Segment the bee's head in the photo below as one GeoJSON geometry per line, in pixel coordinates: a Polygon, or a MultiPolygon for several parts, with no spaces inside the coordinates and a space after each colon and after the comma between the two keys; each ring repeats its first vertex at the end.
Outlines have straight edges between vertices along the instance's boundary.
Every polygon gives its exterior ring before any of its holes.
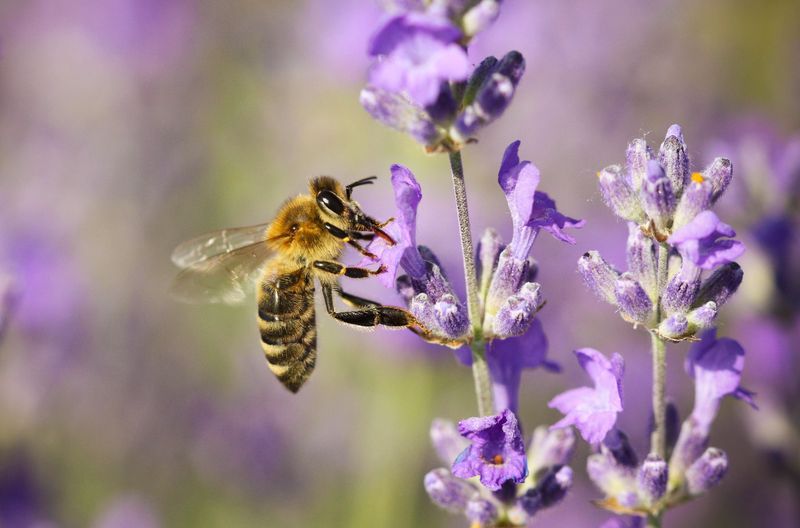
{"type": "Polygon", "coordinates": [[[344,187],[334,178],[327,176],[321,176],[311,181],[310,186],[311,193],[315,198],[320,214],[324,220],[344,230],[363,231],[372,232],[391,243],[395,242],[381,230],[378,222],[363,212],[357,202],[350,199],[354,187],[367,184],[371,184],[375,177],[364,178],[344,187]]]}

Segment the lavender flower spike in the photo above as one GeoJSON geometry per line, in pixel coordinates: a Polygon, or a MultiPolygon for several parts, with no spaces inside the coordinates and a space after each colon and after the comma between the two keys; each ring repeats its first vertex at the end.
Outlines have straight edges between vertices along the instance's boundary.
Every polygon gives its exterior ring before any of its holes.
{"type": "Polygon", "coordinates": [[[716,330],[709,330],[703,334],[701,341],[692,346],[686,361],[686,370],[695,380],[695,403],[692,417],[701,430],[708,431],[717,413],[722,398],[729,395],[743,400],[755,407],[752,393],[740,387],[741,374],[744,364],[744,349],[735,341],[728,338],[716,339],[716,330]]]}
{"type": "Polygon", "coordinates": [[[584,387],[569,390],[557,396],[547,404],[565,414],[564,418],[551,427],[557,428],[575,425],[589,444],[598,445],[615,425],[618,413],[622,411],[622,391],[621,382],[624,370],[624,361],[621,355],[615,353],[610,360],[598,351],[590,348],[586,348],[574,351],[581,366],[593,380],[595,388],[584,387]]]}
{"type": "Polygon", "coordinates": [[[472,444],[460,454],[453,464],[452,469],[453,475],[466,479],[478,475],[481,482],[486,488],[497,492],[506,481],[522,483],[527,475],[527,464],[522,436],[516,416],[508,408],[497,415],[485,417],[470,418],[462,421],[458,424],[460,434],[470,440],[472,444]]]}
{"type": "Polygon", "coordinates": [[[706,210],[697,215],[691,222],[674,232],[668,239],[668,243],[676,247],[684,261],[688,261],[701,268],[707,270],[713,269],[720,265],[732,262],[744,252],[744,246],[741,242],[731,239],[737,235],[730,226],[720,221],[716,214],[710,210],[706,210]]]}
{"type": "Polygon", "coordinates": [[[405,13],[388,19],[372,38],[369,49],[369,55],[383,58],[374,65],[370,73],[370,84],[390,92],[408,94],[411,100],[423,107],[436,102],[442,82],[466,80],[472,70],[466,52],[458,43],[462,36],[461,31],[448,20],[419,13],[405,13]]]}

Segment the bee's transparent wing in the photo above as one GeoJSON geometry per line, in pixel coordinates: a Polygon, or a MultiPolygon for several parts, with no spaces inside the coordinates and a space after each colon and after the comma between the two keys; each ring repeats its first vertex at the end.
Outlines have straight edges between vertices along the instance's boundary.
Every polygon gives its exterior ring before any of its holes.
{"type": "Polygon", "coordinates": [[[171,256],[172,262],[180,268],[186,268],[206,260],[235,250],[265,240],[268,223],[250,226],[224,229],[204,234],[182,243],[176,247],[171,256]]]}
{"type": "Polygon", "coordinates": [[[171,293],[178,300],[191,303],[215,303],[238,304],[245,300],[258,278],[265,263],[272,253],[265,240],[256,242],[199,260],[181,270],[172,284],[171,293]]]}

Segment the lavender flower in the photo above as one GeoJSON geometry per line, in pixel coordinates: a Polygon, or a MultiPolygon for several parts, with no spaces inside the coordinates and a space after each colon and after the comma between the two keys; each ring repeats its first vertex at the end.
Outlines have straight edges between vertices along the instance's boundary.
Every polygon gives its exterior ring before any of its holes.
{"type": "MultiPolygon", "coordinates": [[[[513,227],[513,234],[511,242],[499,255],[496,268],[492,270],[482,269],[482,275],[494,271],[486,294],[484,324],[484,330],[491,335],[495,334],[494,321],[507,299],[521,291],[532,267],[527,257],[540,230],[549,231],[555,238],[574,245],[574,239],[565,232],[565,228],[581,228],[585,222],[562,215],[556,208],[555,202],[545,193],[537,190],[540,179],[539,170],[529,161],[520,161],[518,154],[520,141],[515,141],[508,146],[504,153],[498,175],[498,181],[506,197],[511,215],[513,227]]],[[[501,328],[497,335],[504,336],[501,328]]]]}
{"type": "Polygon", "coordinates": [[[696,333],[711,326],[715,320],[719,309],[741,281],[741,273],[732,273],[732,269],[740,269],[733,261],[744,252],[744,244],[733,239],[735,232],[708,209],[713,202],[714,193],[725,189],[731,162],[719,159],[702,173],[690,174],[686,145],[680,127],[674,124],[669,130],[656,158],[643,140],[633,140],[628,147],[626,169],[614,164],[598,173],[602,197],[616,215],[629,221],[627,252],[628,273],[621,273],[594,251],[587,252],[579,261],[579,270],[588,286],[602,299],[618,308],[623,319],[636,325],[642,325],[663,338],[675,341],[693,338],[696,333]],[[681,257],[679,271],[670,273],[668,255],[674,249],[681,257]],[[702,273],[722,266],[736,266],[713,275],[703,284],[702,273]],[[663,252],[666,266],[664,276],[659,277],[659,252],[663,252]]]}
{"type": "Polygon", "coordinates": [[[522,370],[541,367],[552,372],[560,372],[560,366],[547,358],[548,343],[540,321],[534,320],[529,329],[523,336],[494,341],[489,344],[487,351],[487,358],[493,385],[495,404],[496,409],[509,409],[516,414],[518,408],[518,396],[522,370]]]}
{"type": "Polygon", "coordinates": [[[745,351],[731,339],[716,340],[714,330],[707,331],[687,358],[687,371],[695,378],[696,406],[675,440],[677,411],[670,413],[665,395],[666,341],[693,339],[698,332],[712,328],[720,309],[741,284],[742,270],[734,260],[743,254],[744,244],[732,238],[737,234],[709,209],[728,187],[733,173],[730,161],[719,157],[702,173],[691,173],[687,147],[680,126],[672,125],[656,157],[643,140],[634,140],[626,150],[627,167],[611,166],[598,173],[603,199],[616,215],[629,221],[627,260],[629,271],[621,273],[594,251],[586,252],[579,261],[579,271],[592,290],[602,299],[617,307],[625,320],[650,330],[654,365],[653,396],[653,422],[650,453],[639,468],[633,451],[619,431],[610,432],[622,407],[618,388],[621,375],[615,376],[610,362],[598,353],[601,367],[592,374],[596,389],[582,388],[565,392],[549,403],[567,415],[556,425],[577,423],[585,439],[596,446],[601,440],[600,452],[591,456],[587,463],[588,474],[606,496],[597,504],[616,513],[660,519],[663,511],[703,492],[720,480],[728,461],[716,451],[702,452],[707,448],[709,430],[723,396],[733,395],[752,403],[752,394],[739,386],[745,351]],[[714,272],[703,281],[703,271],[714,272]],[[669,449],[674,445],[671,458],[666,460],[669,449]]]}
{"type": "Polygon", "coordinates": [[[752,393],[739,385],[744,364],[745,351],[735,340],[727,338],[716,339],[716,330],[709,330],[703,334],[701,341],[692,346],[686,360],[686,370],[695,380],[695,404],[692,416],[701,429],[708,429],[716,416],[722,398],[729,395],[755,406],[752,393]]]}
{"type": "Polygon", "coordinates": [[[528,449],[527,462],[519,428],[514,414],[507,410],[495,416],[463,420],[458,428],[470,441],[459,435],[454,424],[443,420],[435,420],[431,430],[431,438],[442,461],[453,467],[452,472],[445,468],[435,469],[426,475],[424,481],[426,490],[434,503],[453,513],[461,513],[473,523],[489,527],[503,517],[516,525],[525,525],[539,510],[552,506],[562,499],[572,484],[572,470],[566,466],[573,453],[575,440],[570,430],[549,430],[545,427],[536,428],[528,449]],[[473,479],[465,480],[456,475],[463,477],[479,476],[482,485],[473,479]],[[457,456],[453,453],[460,447],[464,451],[457,456]]]}
{"type": "Polygon", "coordinates": [[[411,135],[431,152],[442,151],[455,152],[472,139],[477,131],[499,117],[510,104],[525,68],[524,58],[517,52],[509,52],[499,61],[494,57],[488,57],[474,70],[467,56],[467,45],[472,37],[490,25],[499,14],[499,0],[465,1],[412,2],[394,6],[395,13],[385,21],[371,39],[369,54],[376,59],[370,71],[369,86],[361,92],[361,103],[370,114],[382,123],[411,135]]]}
{"type": "Polygon", "coordinates": [[[600,443],[614,426],[618,413],[622,411],[622,388],[621,383],[624,370],[624,359],[618,354],[613,354],[610,360],[598,351],[590,348],[586,348],[574,351],[579,363],[594,382],[594,388],[584,387],[569,390],[560,394],[550,401],[548,406],[557,409],[566,416],[551,427],[555,428],[566,427],[574,424],[588,443],[595,445],[600,443]]]}
{"type": "Polygon", "coordinates": [[[389,18],[372,38],[369,48],[369,55],[382,58],[370,71],[370,83],[377,88],[396,93],[406,92],[412,101],[423,107],[434,103],[438,97],[442,82],[466,80],[471,70],[465,50],[458,43],[462,36],[461,31],[447,20],[418,13],[406,13],[389,18]]]}
{"type": "Polygon", "coordinates": [[[689,223],[675,232],[667,239],[668,243],[676,247],[684,262],[688,262],[705,270],[713,269],[721,265],[732,262],[744,252],[744,246],[741,242],[730,239],[736,236],[735,231],[728,225],[720,221],[718,217],[711,211],[704,211],[699,214],[689,223]]]}
{"type": "MultiPolygon", "coordinates": [[[[377,237],[367,246],[368,251],[372,252],[387,271],[378,277],[386,287],[394,287],[398,267],[402,267],[408,274],[397,278],[397,285],[413,314],[432,331],[444,337],[455,339],[462,337],[468,329],[468,319],[466,309],[454,292],[435,255],[426,248],[418,247],[416,241],[416,211],[422,196],[421,188],[409,168],[396,164],[391,167],[392,179],[397,209],[395,221],[386,226],[386,230],[396,243],[390,246],[387,241],[377,237]]],[[[371,260],[367,257],[361,265],[370,264],[371,260]]]]}
{"type": "Polygon", "coordinates": [[[458,456],[453,464],[452,470],[454,475],[461,478],[479,476],[482,484],[490,490],[497,491],[508,480],[521,484],[527,475],[527,462],[520,429],[515,414],[507,409],[496,416],[472,418],[459,422],[459,433],[471,441],[471,445],[458,456]]]}

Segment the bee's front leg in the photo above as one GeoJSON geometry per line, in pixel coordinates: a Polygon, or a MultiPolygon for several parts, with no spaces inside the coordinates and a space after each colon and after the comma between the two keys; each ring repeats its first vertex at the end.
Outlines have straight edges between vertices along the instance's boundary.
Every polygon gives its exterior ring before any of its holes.
{"type": "Polygon", "coordinates": [[[345,231],[327,222],[324,225],[325,229],[333,236],[347,243],[354,248],[361,254],[371,259],[376,260],[377,256],[372,253],[358,243],[356,240],[370,240],[373,238],[365,238],[361,233],[345,231]]]}

